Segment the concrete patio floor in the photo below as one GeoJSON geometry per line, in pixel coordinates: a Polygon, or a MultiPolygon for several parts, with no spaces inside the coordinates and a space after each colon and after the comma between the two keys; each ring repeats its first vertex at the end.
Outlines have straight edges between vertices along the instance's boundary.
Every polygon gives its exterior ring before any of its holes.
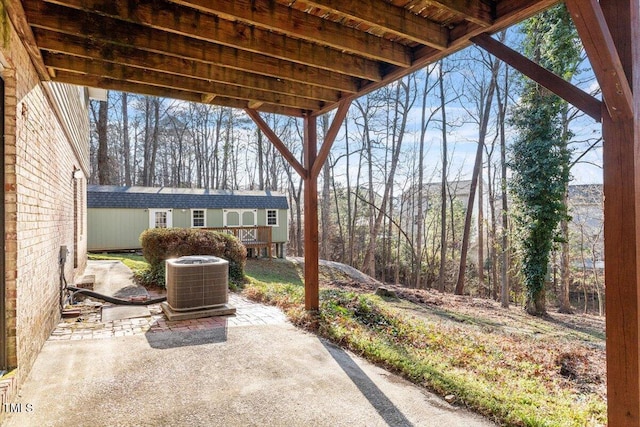
{"type": "Polygon", "coordinates": [[[93,327],[69,327],[70,322],[62,322],[43,348],[15,403],[21,403],[22,412],[11,414],[5,422],[6,426],[257,426],[489,426],[493,424],[481,417],[450,405],[438,397],[325,341],[290,324],[280,310],[251,302],[233,293],[229,302],[237,307],[237,316],[168,322],[156,307],[150,307],[151,316],[100,322],[87,316],[82,323],[93,327]]]}

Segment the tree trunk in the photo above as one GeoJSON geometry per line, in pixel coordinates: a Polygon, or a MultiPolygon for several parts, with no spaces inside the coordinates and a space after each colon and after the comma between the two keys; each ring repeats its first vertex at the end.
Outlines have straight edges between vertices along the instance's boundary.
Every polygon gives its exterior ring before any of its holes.
{"type": "MultiPolygon", "coordinates": [[[[321,229],[320,252],[320,257],[323,259],[330,259],[329,249],[329,245],[331,238],[330,209],[330,194],[331,174],[329,157],[328,156],[323,166],[323,186],[320,206],[321,210],[321,229]]],[[[327,113],[320,118],[321,126],[322,140],[325,141],[329,126],[329,119],[327,113]]]]}
{"type": "Polygon", "coordinates": [[[128,95],[126,92],[122,92],[122,107],[123,129],[123,149],[124,171],[124,177],[125,185],[128,187],[132,185],[131,172],[130,145],[129,135],[128,110],[128,95]]]}
{"type": "Polygon", "coordinates": [[[416,242],[414,251],[416,260],[414,276],[415,278],[415,287],[419,289],[422,285],[421,280],[422,272],[423,252],[422,248],[423,244],[424,216],[423,197],[424,199],[424,148],[428,122],[426,114],[427,106],[427,96],[429,91],[428,86],[430,72],[425,73],[425,83],[422,94],[421,121],[421,125],[419,146],[418,167],[418,192],[416,204],[418,209],[416,222],[417,226],[416,242]]]}
{"type": "Polygon", "coordinates": [[[265,190],[264,167],[263,139],[262,130],[257,129],[257,152],[258,174],[258,184],[259,190],[265,190]]]}
{"type": "Polygon", "coordinates": [[[442,120],[442,164],[441,187],[440,247],[440,259],[438,285],[438,290],[445,293],[446,258],[447,246],[447,225],[446,221],[447,203],[447,175],[448,171],[447,146],[447,138],[446,103],[443,80],[444,77],[442,60],[439,69],[440,104],[442,120]]]}
{"type": "Polygon", "coordinates": [[[98,151],[97,155],[98,165],[98,183],[101,185],[110,185],[111,183],[110,177],[108,147],[108,137],[107,133],[108,119],[108,101],[100,101],[99,106],[97,126],[98,140],[98,151]]]}
{"type": "Polygon", "coordinates": [[[501,169],[501,185],[502,217],[501,274],[501,308],[509,308],[509,277],[508,272],[509,268],[508,223],[508,204],[507,181],[506,141],[505,121],[506,113],[506,99],[508,83],[508,66],[505,70],[505,100],[503,103],[498,86],[497,97],[499,114],[501,169]]]}
{"type": "MultiPolygon", "coordinates": [[[[560,302],[559,312],[562,313],[572,314],[573,312],[570,302],[570,259],[569,236],[569,232],[568,219],[566,218],[560,222],[560,227],[562,239],[561,250],[561,279],[560,302]]],[[[566,207],[568,203],[568,184],[565,188],[563,203],[566,207]]]]}
{"type": "Polygon", "coordinates": [[[526,312],[531,315],[538,316],[542,316],[546,315],[546,292],[543,287],[536,295],[532,297],[528,294],[525,306],[526,312]]]}
{"type": "MultiPolygon", "coordinates": [[[[477,240],[478,248],[477,254],[478,256],[478,263],[477,267],[478,277],[478,283],[479,289],[483,289],[485,285],[484,270],[484,221],[483,186],[482,161],[481,159],[480,169],[478,173],[478,184],[477,188],[478,192],[478,242],[477,240]]],[[[491,296],[495,299],[495,295],[491,296]]]]}
{"type": "Polygon", "coordinates": [[[460,295],[464,293],[466,264],[472,214],[476,188],[479,174],[482,167],[482,160],[485,141],[493,97],[497,83],[497,77],[500,65],[500,61],[494,60],[491,71],[491,80],[487,92],[485,103],[482,108],[481,115],[478,144],[472,177],[469,199],[467,205],[461,250],[458,276],[455,291],[456,294],[460,295]]]}
{"type": "Polygon", "coordinates": [[[157,154],[159,146],[159,126],[160,116],[159,112],[160,104],[160,99],[154,96],[153,101],[153,106],[154,124],[151,142],[152,143],[151,156],[149,171],[149,185],[154,185],[155,177],[155,173],[157,154]]]}

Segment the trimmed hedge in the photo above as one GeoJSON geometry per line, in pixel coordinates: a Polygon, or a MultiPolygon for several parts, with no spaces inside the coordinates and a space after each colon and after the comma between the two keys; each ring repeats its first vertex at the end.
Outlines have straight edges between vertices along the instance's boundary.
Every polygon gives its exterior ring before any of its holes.
{"type": "Polygon", "coordinates": [[[192,255],[213,255],[229,261],[229,277],[231,281],[239,284],[244,282],[244,269],[247,255],[246,248],[234,236],[209,230],[204,230],[184,228],[156,228],[144,231],[140,236],[143,256],[152,267],[147,276],[159,285],[164,286],[164,271],[166,259],[192,255]]]}

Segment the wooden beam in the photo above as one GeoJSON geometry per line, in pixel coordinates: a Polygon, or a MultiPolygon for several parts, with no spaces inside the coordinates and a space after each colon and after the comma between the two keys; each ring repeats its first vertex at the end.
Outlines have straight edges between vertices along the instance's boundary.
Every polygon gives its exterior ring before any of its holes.
{"type": "Polygon", "coordinates": [[[448,29],[440,24],[419,16],[402,7],[398,7],[382,1],[376,2],[355,2],[340,0],[305,0],[305,5],[314,6],[338,14],[357,21],[362,21],[368,25],[377,28],[381,27],[385,31],[397,37],[405,38],[414,42],[440,49],[446,48],[448,44],[448,29]]]}
{"type": "Polygon", "coordinates": [[[121,65],[99,60],[76,57],[60,54],[47,53],[43,55],[46,66],[65,71],[80,73],[113,79],[194,92],[209,93],[228,98],[242,99],[247,101],[257,99],[266,103],[275,104],[296,108],[311,110],[318,109],[324,104],[320,101],[288,95],[207,81],[121,65]]]}
{"type": "Polygon", "coordinates": [[[326,135],[316,159],[311,170],[310,174],[312,178],[317,179],[322,168],[329,154],[336,137],[346,117],[348,111],[352,101],[348,99],[340,102],[336,113],[326,135]]]}
{"type": "Polygon", "coordinates": [[[505,45],[487,34],[482,34],[471,39],[471,41],[541,85],[548,89],[577,108],[584,112],[600,123],[602,112],[602,104],[599,100],[558,76],[505,45]]]}
{"type": "MultiPolygon", "coordinates": [[[[4,15],[5,11],[11,21],[16,32],[22,41],[31,59],[31,61],[41,79],[45,81],[50,80],[50,76],[44,64],[41,56],[31,28],[27,22],[26,15],[21,2],[17,1],[3,1],[0,5],[0,12],[4,15]]],[[[9,34],[8,29],[5,34],[9,34]]]]}
{"type": "Polygon", "coordinates": [[[378,66],[374,60],[383,61],[400,66],[409,66],[411,60],[410,49],[403,46],[390,52],[379,51],[377,58],[367,59],[301,39],[291,38],[285,35],[235,21],[230,21],[186,7],[166,2],[143,0],[132,2],[128,0],[55,0],[64,6],[145,26],[226,46],[320,68],[331,66],[330,70],[343,73],[355,66],[376,70],[378,66]]]}
{"type": "MultiPolygon", "coordinates": [[[[319,242],[318,219],[318,202],[317,179],[310,172],[304,180],[304,250],[305,262],[304,266],[305,286],[305,309],[311,311],[315,311],[319,309],[319,242]]],[[[305,164],[306,170],[312,170],[316,161],[317,143],[317,120],[315,116],[306,116],[304,119],[304,140],[303,145],[305,164]]]]}
{"type": "Polygon", "coordinates": [[[609,113],[615,121],[618,117],[629,119],[633,116],[633,96],[629,82],[625,73],[615,44],[598,0],[567,0],[566,5],[577,28],[601,88],[604,100],[609,113]]]}
{"type": "MultiPolygon", "coordinates": [[[[610,34],[623,71],[618,74],[618,78],[627,78],[633,94],[633,116],[629,118],[623,115],[615,116],[603,114],[603,140],[604,228],[605,260],[606,336],[608,425],[619,427],[636,427],[640,425],[640,155],[640,0],[601,0],[600,5],[604,21],[597,24],[608,27],[596,31],[610,34]]],[[[608,78],[612,63],[593,68],[599,80],[608,78]]],[[[593,47],[587,50],[588,54],[602,55],[601,59],[593,58],[592,63],[613,54],[596,51],[593,47]]],[[[578,28],[581,38],[586,30],[581,24],[578,28]]],[[[586,35],[588,40],[594,30],[590,28],[586,35]]],[[[605,105],[611,97],[605,97],[605,105]]],[[[587,40],[585,45],[592,42],[587,40]]]]}
{"type": "Polygon", "coordinates": [[[275,147],[300,176],[304,179],[309,175],[308,171],[302,166],[288,148],[262,118],[256,110],[251,108],[244,108],[245,111],[275,147]]]}
{"type": "MultiPolygon", "coordinates": [[[[142,83],[138,83],[127,81],[116,80],[105,77],[83,75],[66,71],[57,71],[56,76],[56,81],[70,84],[107,89],[160,97],[165,97],[192,102],[203,103],[214,103],[221,106],[243,109],[247,107],[248,101],[216,96],[213,94],[199,93],[150,85],[142,83]],[[211,102],[204,102],[209,98],[211,102]]],[[[289,116],[302,117],[303,113],[302,110],[270,104],[264,104],[260,107],[260,111],[270,113],[280,114],[289,116]]]]}
{"type": "Polygon", "coordinates": [[[398,55],[397,51],[401,51],[401,55],[405,55],[406,47],[398,43],[303,12],[272,1],[262,0],[245,0],[223,1],[197,0],[170,0],[176,3],[210,13],[231,21],[238,21],[253,25],[290,36],[333,48],[370,59],[388,61],[390,57],[398,55]]]}
{"type": "MultiPolygon", "coordinates": [[[[133,24],[125,25],[120,21],[105,17],[100,17],[68,9],[58,7],[59,14],[68,11],[67,15],[44,15],[41,3],[29,0],[24,3],[29,22],[34,27],[81,37],[90,40],[122,45],[143,50],[204,62],[233,69],[304,83],[314,82],[315,85],[342,90],[350,91],[358,88],[360,84],[354,77],[348,76],[263,55],[240,51],[228,47],[133,24]]],[[[373,77],[381,78],[379,71],[373,77]]],[[[50,9],[54,5],[48,5],[50,9]]]]}
{"type": "Polygon", "coordinates": [[[232,69],[192,60],[145,51],[126,46],[117,45],[94,41],[41,29],[35,29],[34,33],[38,44],[42,50],[54,53],[61,53],[94,60],[102,60],[117,64],[156,71],[237,86],[298,96],[310,99],[316,99],[328,102],[335,102],[343,92],[322,87],[299,83],[232,69]]]}

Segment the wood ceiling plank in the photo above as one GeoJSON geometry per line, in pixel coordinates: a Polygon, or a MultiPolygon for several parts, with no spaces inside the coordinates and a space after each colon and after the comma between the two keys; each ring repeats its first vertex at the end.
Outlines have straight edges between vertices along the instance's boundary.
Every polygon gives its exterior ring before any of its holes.
{"type": "MultiPolygon", "coordinates": [[[[210,103],[208,102],[202,102],[209,97],[210,101],[216,105],[242,109],[247,108],[248,104],[247,100],[241,100],[216,96],[211,97],[211,94],[193,92],[156,86],[140,83],[111,79],[107,77],[93,76],[89,76],[67,71],[59,70],[57,73],[56,81],[72,84],[126,92],[152,96],[164,97],[192,102],[203,103],[210,103]]],[[[269,104],[263,104],[259,109],[260,111],[278,114],[288,115],[298,117],[302,117],[304,112],[302,110],[269,104]]]]}
{"type": "Polygon", "coordinates": [[[227,98],[236,98],[246,100],[258,100],[268,103],[309,110],[315,110],[322,107],[325,103],[299,97],[223,84],[148,70],[140,69],[98,60],[45,52],[43,56],[45,65],[54,69],[81,73],[137,83],[142,83],[174,89],[204,93],[208,93],[227,98]]]}
{"type": "Polygon", "coordinates": [[[100,59],[110,62],[185,76],[234,85],[321,100],[329,102],[336,102],[343,92],[307,84],[299,83],[213,65],[197,61],[140,50],[127,46],[123,46],[94,41],[78,37],[36,28],[34,34],[39,47],[43,50],[58,53],[65,53],[86,58],[100,59]]]}
{"type": "Polygon", "coordinates": [[[304,40],[290,38],[283,34],[273,32],[239,22],[233,22],[190,8],[171,3],[148,0],[133,2],[126,0],[49,0],[53,3],[154,28],[227,46],[307,65],[323,68],[332,63],[330,70],[341,72],[357,67],[376,71],[378,67],[377,61],[383,61],[399,66],[408,66],[411,60],[410,49],[403,46],[401,50],[379,52],[375,60],[367,59],[304,40]],[[384,53],[391,54],[386,57],[384,53]]]}
{"type": "Polygon", "coordinates": [[[395,57],[400,50],[403,57],[407,48],[398,43],[352,28],[279,4],[272,0],[245,0],[223,1],[197,0],[169,0],[175,3],[194,8],[208,13],[212,13],[230,21],[236,20],[290,36],[327,46],[354,54],[377,60],[381,56],[387,58],[395,57]]]}
{"type": "Polygon", "coordinates": [[[305,4],[325,9],[358,21],[362,21],[371,26],[383,28],[396,36],[439,49],[445,49],[448,44],[448,29],[437,23],[430,21],[415,14],[408,10],[382,1],[374,2],[360,2],[340,0],[304,0],[305,4]]]}
{"type": "MultiPolygon", "coordinates": [[[[105,17],[92,17],[85,13],[70,10],[66,16],[54,16],[41,13],[40,3],[29,0],[24,5],[30,24],[34,27],[80,36],[93,40],[133,47],[138,49],[190,59],[239,70],[305,83],[311,81],[320,86],[351,92],[358,90],[360,86],[359,80],[355,77],[329,72],[330,71],[293,63],[262,55],[239,51],[231,48],[132,24],[122,26],[120,21],[105,17]]],[[[380,79],[379,72],[375,78],[380,79]]]]}

